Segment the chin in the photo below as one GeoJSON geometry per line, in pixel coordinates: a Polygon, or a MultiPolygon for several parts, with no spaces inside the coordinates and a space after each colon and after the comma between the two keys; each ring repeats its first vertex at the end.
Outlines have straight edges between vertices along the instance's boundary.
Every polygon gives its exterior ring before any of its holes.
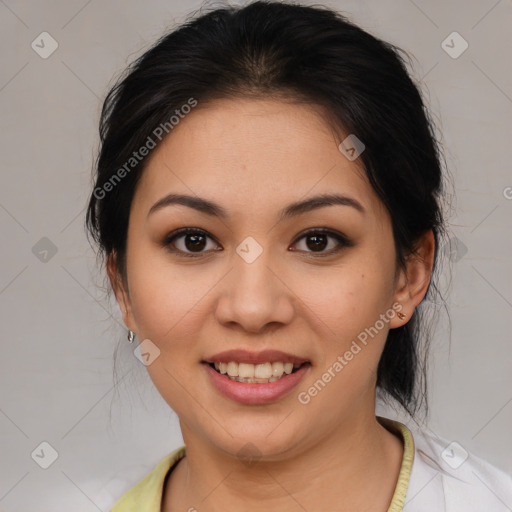
{"type": "Polygon", "coordinates": [[[216,448],[242,461],[260,460],[273,461],[285,459],[304,442],[300,433],[304,431],[297,422],[297,418],[290,420],[294,414],[289,414],[289,419],[284,419],[286,415],[273,418],[259,419],[251,418],[248,413],[245,418],[227,423],[215,424],[215,428],[209,425],[204,428],[203,435],[216,448]]]}

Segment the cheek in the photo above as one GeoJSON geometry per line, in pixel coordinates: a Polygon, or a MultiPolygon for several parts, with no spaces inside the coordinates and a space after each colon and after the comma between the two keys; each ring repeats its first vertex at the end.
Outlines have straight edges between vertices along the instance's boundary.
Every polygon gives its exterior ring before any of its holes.
{"type": "Polygon", "coordinates": [[[309,326],[316,331],[317,349],[317,365],[314,376],[310,382],[300,390],[302,399],[311,401],[312,406],[304,409],[310,413],[314,409],[318,410],[318,414],[324,414],[326,421],[336,422],[347,413],[347,404],[354,404],[373,394],[375,386],[377,367],[384,346],[388,331],[388,322],[380,320],[382,314],[389,312],[389,292],[387,275],[374,261],[371,267],[343,269],[331,274],[320,282],[316,292],[309,287],[304,286],[305,301],[310,309],[307,315],[314,324],[309,326]],[[325,415],[326,407],[332,412],[325,415]]]}
{"type": "Polygon", "coordinates": [[[215,280],[213,276],[205,276],[199,279],[193,277],[194,271],[192,267],[186,268],[165,263],[161,256],[155,257],[140,248],[132,252],[131,268],[129,267],[129,282],[133,316],[139,331],[137,334],[140,341],[148,339],[158,347],[159,355],[146,368],[156,388],[172,409],[180,411],[186,410],[190,405],[190,396],[186,390],[191,388],[191,368],[195,367],[202,356],[196,343],[204,329],[205,310],[208,290],[214,286],[215,280]]]}
{"type": "Polygon", "coordinates": [[[208,275],[207,271],[200,271],[198,266],[181,266],[173,264],[162,255],[163,250],[150,250],[141,246],[132,252],[128,268],[130,293],[133,315],[141,336],[148,338],[161,347],[168,341],[192,335],[202,325],[197,319],[198,312],[201,310],[202,300],[214,284],[214,276],[208,275]]]}
{"type": "Polygon", "coordinates": [[[392,294],[392,272],[389,266],[384,263],[385,258],[368,258],[355,256],[351,260],[342,265],[309,273],[305,276],[297,277],[295,281],[294,291],[316,316],[323,321],[326,327],[330,327],[333,332],[342,334],[353,333],[370,325],[389,307],[389,301],[392,294]]]}

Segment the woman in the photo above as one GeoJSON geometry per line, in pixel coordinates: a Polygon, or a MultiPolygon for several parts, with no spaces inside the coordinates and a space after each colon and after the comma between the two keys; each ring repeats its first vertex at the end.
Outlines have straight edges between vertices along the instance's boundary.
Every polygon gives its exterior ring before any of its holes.
{"type": "Polygon", "coordinates": [[[355,511],[500,511],[512,508],[512,479],[496,468],[422,432],[413,434],[404,424],[375,415],[377,390],[404,407],[412,416],[424,405],[425,329],[420,313],[426,299],[436,291],[433,280],[444,223],[441,205],[443,182],[440,154],[424,104],[396,48],[373,37],[329,9],[259,1],[240,8],[220,8],[190,21],[164,37],[138,60],[106,98],[101,121],[101,149],[86,221],[105,258],[107,272],[128,329],[128,341],[139,340],[138,355],[159,392],[178,416],[185,445],[162,459],[152,472],[119,499],[112,511],[320,510],[355,511]]]}

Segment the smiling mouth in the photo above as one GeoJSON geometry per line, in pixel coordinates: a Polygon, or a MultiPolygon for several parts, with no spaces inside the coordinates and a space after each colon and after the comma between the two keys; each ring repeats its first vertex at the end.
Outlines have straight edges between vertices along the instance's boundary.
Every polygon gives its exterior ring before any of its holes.
{"type": "Polygon", "coordinates": [[[307,362],[300,364],[294,364],[290,362],[268,362],[259,364],[241,363],[234,361],[222,362],[208,363],[210,367],[220,374],[234,381],[246,383],[258,383],[263,384],[275,382],[299,370],[303,366],[311,364],[307,362]]]}

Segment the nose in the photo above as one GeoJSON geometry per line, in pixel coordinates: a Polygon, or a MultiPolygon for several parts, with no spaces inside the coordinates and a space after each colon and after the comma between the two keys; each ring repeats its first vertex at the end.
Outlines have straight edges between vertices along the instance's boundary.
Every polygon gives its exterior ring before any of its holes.
{"type": "Polygon", "coordinates": [[[295,305],[296,299],[292,291],[293,287],[279,271],[278,265],[270,259],[264,251],[256,260],[249,263],[237,254],[233,259],[233,266],[231,270],[222,281],[219,288],[220,295],[216,308],[216,317],[219,322],[228,327],[238,326],[242,330],[253,333],[259,333],[277,328],[279,325],[283,326],[291,322],[296,310],[295,305]]]}

